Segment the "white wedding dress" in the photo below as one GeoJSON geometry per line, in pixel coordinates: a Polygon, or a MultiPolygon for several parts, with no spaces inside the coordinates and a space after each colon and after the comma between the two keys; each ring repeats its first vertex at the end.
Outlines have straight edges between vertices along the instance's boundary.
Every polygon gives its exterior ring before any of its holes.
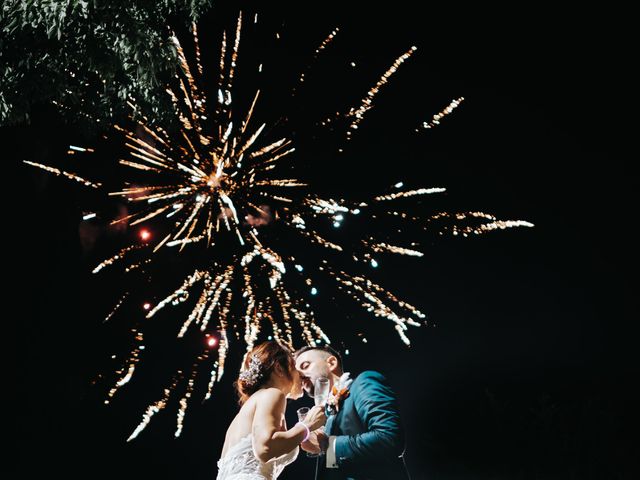
{"type": "Polygon", "coordinates": [[[239,442],[229,449],[227,453],[217,462],[218,470],[218,474],[215,480],[275,480],[279,476],[286,466],[293,462],[297,457],[300,449],[297,447],[293,450],[279,457],[273,458],[266,462],[259,460],[255,454],[253,448],[252,433],[241,439],[239,442]]]}

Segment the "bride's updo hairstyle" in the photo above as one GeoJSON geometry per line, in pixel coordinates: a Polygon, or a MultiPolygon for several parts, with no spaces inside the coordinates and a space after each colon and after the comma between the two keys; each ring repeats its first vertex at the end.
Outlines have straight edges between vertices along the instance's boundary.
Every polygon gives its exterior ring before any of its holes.
{"type": "Polygon", "coordinates": [[[275,341],[268,341],[255,346],[246,356],[239,376],[234,385],[238,393],[240,404],[244,404],[249,397],[267,383],[270,379],[273,373],[276,372],[290,380],[294,379],[295,363],[292,354],[286,347],[281,345],[275,341]]]}

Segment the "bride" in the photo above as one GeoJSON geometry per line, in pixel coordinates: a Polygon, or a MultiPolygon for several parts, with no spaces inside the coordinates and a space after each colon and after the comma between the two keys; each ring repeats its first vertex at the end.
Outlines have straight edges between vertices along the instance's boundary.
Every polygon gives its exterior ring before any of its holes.
{"type": "Polygon", "coordinates": [[[302,394],[301,382],[291,353],[284,347],[273,341],[269,341],[256,346],[245,358],[242,370],[235,385],[239,395],[241,407],[227,430],[221,457],[218,463],[218,473],[217,480],[275,480],[285,467],[297,458],[299,444],[308,440],[310,433],[325,424],[326,418],[322,407],[313,407],[302,421],[287,429],[284,416],[287,398],[300,398],[302,394]]]}

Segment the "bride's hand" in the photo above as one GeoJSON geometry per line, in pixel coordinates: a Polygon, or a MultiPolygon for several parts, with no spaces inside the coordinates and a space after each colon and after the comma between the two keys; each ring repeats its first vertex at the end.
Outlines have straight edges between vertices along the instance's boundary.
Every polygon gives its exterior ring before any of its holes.
{"type": "Polygon", "coordinates": [[[312,431],[316,430],[322,426],[325,425],[327,418],[324,411],[324,407],[320,406],[315,406],[311,408],[304,419],[303,423],[312,431]]]}

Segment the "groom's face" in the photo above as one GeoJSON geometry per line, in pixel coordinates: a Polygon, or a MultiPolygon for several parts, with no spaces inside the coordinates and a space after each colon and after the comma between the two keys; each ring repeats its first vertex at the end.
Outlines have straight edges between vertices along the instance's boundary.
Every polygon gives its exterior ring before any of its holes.
{"type": "Polygon", "coordinates": [[[315,380],[319,377],[324,377],[331,378],[331,369],[328,360],[330,355],[323,351],[319,350],[309,350],[299,355],[296,359],[296,368],[300,373],[302,381],[302,387],[309,396],[314,396],[314,388],[315,380]]]}

